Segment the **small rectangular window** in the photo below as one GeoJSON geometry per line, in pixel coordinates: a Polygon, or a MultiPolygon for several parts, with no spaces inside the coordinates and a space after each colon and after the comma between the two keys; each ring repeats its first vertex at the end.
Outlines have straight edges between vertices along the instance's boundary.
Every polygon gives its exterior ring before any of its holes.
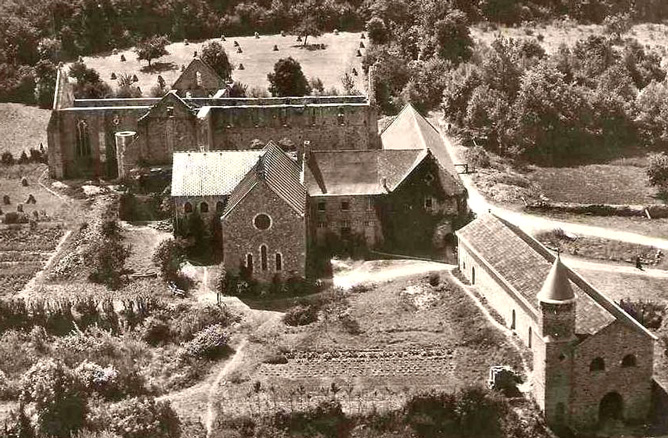
{"type": "Polygon", "coordinates": [[[427,196],[424,201],[424,205],[426,209],[432,209],[433,207],[433,199],[431,196],[427,196]]]}
{"type": "Polygon", "coordinates": [[[346,211],[350,210],[350,202],[348,201],[342,201],[341,204],[341,209],[342,211],[346,211]]]}
{"type": "Polygon", "coordinates": [[[319,211],[325,211],[326,209],[326,202],[324,201],[319,201],[317,205],[318,212],[319,211]]]}
{"type": "Polygon", "coordinates": [[[368,197],[367,200],[367,210],[373,210],[374,206],[374,199],[372,197],[368,197]]]}

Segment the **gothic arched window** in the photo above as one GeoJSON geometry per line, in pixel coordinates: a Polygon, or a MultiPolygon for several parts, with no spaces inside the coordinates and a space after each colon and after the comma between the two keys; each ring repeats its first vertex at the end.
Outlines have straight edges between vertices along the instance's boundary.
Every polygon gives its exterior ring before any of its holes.
{"type": "Polygon", "coordinates": [[[209,210],[208,203],[204,202],[201,202],[200,205],[200,212],[203,213],[208,213],[209,210]]]}
{"type": "Polygon", "coordinates": [[[267,251],[267,247],[266,245],[262,245],[260,246],[261,260],[261,269],[265,272],[268,268],[267,251]]]}
{"type": "Polygon", "coordinates": [[[76,155],[80,157],[88,157],[91,155],[91,151],[90,136],[87,123],[83,119],[77,123],[76,138],[76,155]]]}

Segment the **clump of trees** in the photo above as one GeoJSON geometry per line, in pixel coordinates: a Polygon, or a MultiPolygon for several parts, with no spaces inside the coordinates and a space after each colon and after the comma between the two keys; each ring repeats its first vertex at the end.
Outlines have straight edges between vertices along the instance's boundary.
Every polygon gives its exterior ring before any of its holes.
{"type": "Polygon", "coordinates": [[[219,76],[224,80],[228,80],[231,78],[232,66],[230,63],[226,52],[220,43],[215,41],[205,44],[202,49],[201,59],[214,69],[219,76]]]}
{"type": "Polygon", "coordinates": [[[300,63],[291,57],[278,60],[275,65],[273,73],[269,73],[267,77],[270,83],[269,91],[274,96],[303,96],[311,94],[311,87],[303,72],[300,63]]]}

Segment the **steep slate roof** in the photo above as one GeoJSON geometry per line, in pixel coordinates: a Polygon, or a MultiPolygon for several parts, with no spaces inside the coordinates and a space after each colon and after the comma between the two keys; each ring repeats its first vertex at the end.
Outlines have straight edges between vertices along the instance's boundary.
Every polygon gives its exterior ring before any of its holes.
{"type": "MultiPolygon", "coordinates": [[[[528,304],[536,316],[539,310],[537,295],[545,283],[555,257],[540,243],[514,226],[490,214],[485,214],[455,233],[465,243],[492,269],[510,285],[519,296],[520,300],[528,304]]],[[[576,334],[591,336],[618,319],[644,332],[650,337],[654,336],[611,301],[590,285],[576,273],[565,266],[576,300],[576,334]]]]}
{"type": "Polygon", "coordinates": [[[222,217],[226,217],[245,197],[256,185],[264,181],[267,185],[273,191],[301,216],[305,216],[307,192],[300,181],[300,171],[295,162],[286,155],[274,142],[270,141],[262,150],[262,154],[257,160],[254,166],[249,170],[230,195],[222,217]]]}
{"type": "Polygon", "coordinates": [[[217,78],[219,83],[220,87],[223,87],[225,83],[215,70],[200,58],[198,57],[192,59],[192,60],[186,68],[172,86],[172,90],[177,90],[181,89],[181,82],[185,80],[184,78],[188,77],[192,70],[202,71],[207,70],[209,74],[217,78]]]}
{"type": "Polygon", "coordinates": [[[174,152],[173,157],[172,180],[171,190],[172,196],[210,196],[229,195],[251,169],[255,166],[259,158],[266,152],[257,150],[241,151],[193,152],[174,152]]]}
{"type": "Polygon", "coordinates": [[[563,264],[558,254],[541,289],[537,296],[537,297],[540,302],[556,304],[572,302],[576,297],[570,285],[567,268],[563,264]]]}
{"type": "Polygon", "coordinates": [[[362,151],[312,151],[308,157],[305,172],[305,184],[310,195],[375,195],[388,193],[395,189],[429,154],[424,150],[364,150],[362,151]]]}
{"type": "Polygon", "coordinates": [[[445,143],[438,130],[414,108],[411,104],[407,104],[387,127],[383,131],[380,135],[383,149],[430,149],[441,165],[445,169],[453,175],[457,175],[457,172],[451,160],[446,148],[445,143]]]}

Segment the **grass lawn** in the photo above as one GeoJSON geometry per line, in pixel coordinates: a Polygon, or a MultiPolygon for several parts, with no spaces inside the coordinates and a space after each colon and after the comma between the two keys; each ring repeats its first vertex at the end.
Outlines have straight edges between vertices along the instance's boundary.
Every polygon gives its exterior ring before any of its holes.
{"type": "Polygon", "coordinates": [[[43,183],[47,186],[51,183],[44,173],[47,169],[47,165],[43,164],[28,164],[24,165],[0,166],[0,196],[9,195],[10,199],[10,205],[1,204],[2,212],[5,213],[17,210],[17,204],[23,204],[23,211],[32,217],[32,212],[37,211],[41,214],[42,210],[46,213],[47,217],[54,220],[63,220],[73,212],[69,211],[71,205],[65,200],[60,198],[47,190],[38,183],[43,174],[44,175],[43,183]],[[25,204],[30,194],[34,196],[36,204],[25,204]],[[28,185],[24,186],[20,183],[23,176],[27,179],[28,185]]]}
{"type": "MultiPolygon", "coordinates": [[[[548,53],[554,53],[562,43],[572,47],[579,39],[585,39],[591,35],[599,35],[604,33],[604,27],[600,25],[584,25],[571,22],[556,21],[546,25],[531,25],[515,27],[500,26],[495,29],[481,25],[472,27],[471,32],[474,39],[490,44],[498,34],[504,37],[538,39],[542,35],[542,45],[548,53]]],[[[664,24],[643,23],[634,25],[630,31],[622,37],[627,38],[635,38],[644,46],[648,45],[665,57],[667,53],[666,48],[668,41],[668,25],[664,24]]]]}
{"type": "Polygon", "coordinates": [[[39,149],[40,142],[47,147],[47,126],[51,111],[21,104],[13,103],[0,103],[0,153],[7,151],[11,152],[15,159],[18,159],[24,149],[27,154],[30,148],[39,149]]]}
{"type": "Polygon", "coordinates": [[[347,411],[353,413],[398,408],[412,393],[433,390],[451,391],[471,384],[483,384],[491,365],[507,364],[521,370],[521,359],[503,335],[491,327],[467,295],[451,283],[451,273],[443,273],[441,285],[434,287],[429,285],[427,276],[417,276],[377,285],[366,291],[344,292],[327,306],[316,323],[299,327],[291,327],[280,323],[261,334],[256,333],[246,348],[244,364],[230,376],[220,393],[221,416],[226,417],[257,412],[268,413],[278,408],[291,409],[312,405],[335,394],[347,411]]]}
{"type": "Polygon", "coordinates": [[[617,160],[608,164],[596,164],[557,168],[532,166],[528,177],[539,187],[541,192],[550,200],[560,202],[644,205],[648,204],[665,203],[657,197],[657,190],[649,186],[644,166],[635,160],[626,163],[621,160],[617,160]]]}
{"type": "MultiPolygon", "coordinates": [[[[252,87],[257,86],[264,88],[268,87],[267,74],[271,72],[277,60],[291,56],[300,62],[307,78],[316,77],[321,79],[326,89],[333,87],[342,90],[340,78],[346,72],[351,72],[354,67],[359,74],[356,78],[359,91],[365,90],[361,67],[361,57],[356,56],[360,41],[360,33],[342,32],[338,35],[326,34],[318,38],[309,37],[308,44],[326,44],[326,50],[312,50],[304,48],[296,41],[294,36],[264,35],[257,39],[253,37],[229,37],[224,41],[214,39],[223,45],[235,69],[232,74],[233,79],[252,87]],[[239,43],[243,53],[237,53],[234,41],[239,43]],[[238,70],[239,64],[244,64],[244,70],[238,70]],[[273,51],[274,45],[278,46],[279,51],[273,51]]],[[[111,73],[121,73],[136,74],[139,80],[137,84],[147,98],[151,88],[156,85],[158,74],[162,75],[168,85],[173,84],[179,76],[182,64],[187,66],[196,51],[200,56],[202,46],[209,41],[193,42],[186,46],[181,40],[167,46],[169,55],[153,61],[154,65],[161,66],[157,71],[146,73],[141,70],[148,65],[145,61],[139,62],[132,48],[121,52],[115,55],[84,57],[85,64],[99,72],[103,80],[116,87],[116,83],[110,79],[111,73]],[[125,56],[127,62],[120,62],[121,54],[125,56]]],[[[363,41],[368,45],[368,40],[363,41]]]]}

